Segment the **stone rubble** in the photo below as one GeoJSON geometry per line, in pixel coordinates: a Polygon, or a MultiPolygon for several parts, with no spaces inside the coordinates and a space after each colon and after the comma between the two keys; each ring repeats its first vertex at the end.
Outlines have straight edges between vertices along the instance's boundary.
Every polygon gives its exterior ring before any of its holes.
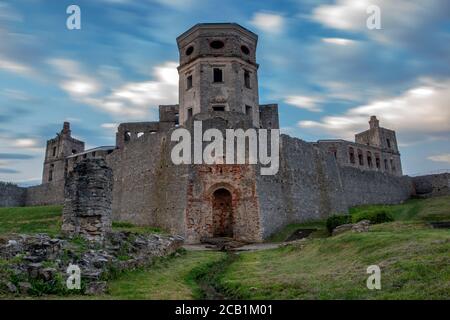
{"type": "Polygon", "coordinates": [[[182,246],[184,239],[179,236],[164,236],[153,234],[140,234],[122,231],[110,233],[106,236],[104,245],[100,246],[96,243],[85,241],[81,246],[63,238],[52,238],[47,234],[25,235],[16,235],[0,238],[0,259],[6,260],[6,268],[0,269],[0,292],[12,294],[29,294],[33,289],[33,282],[38,281],[54,286],[58,285],[65,288],[65,282],[69,276],[66,271],[70,264],[74,264],[80,267],[82,285],[85,294],[102,294],[108,289],[105,281],[111,274],[111,269],[116,272],[150,265],[156,258],[166,256],[176,252],[182,246]]]}
{"type": "Polygon", "coordinates": [[[354,232],[360,233],[363,232],[367,232],[369,231],[370,221],[368,220],[362,220],[354,224],[344,224],[337,227],[332,231],[332,237],[350,230],[354,232]]]}

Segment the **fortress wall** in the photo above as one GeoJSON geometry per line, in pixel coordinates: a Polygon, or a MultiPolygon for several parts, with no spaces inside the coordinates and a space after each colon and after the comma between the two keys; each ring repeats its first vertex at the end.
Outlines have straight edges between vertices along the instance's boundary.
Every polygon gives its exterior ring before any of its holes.
{"type": "Polygon", "coordinates": [[[26,206],[54,205],[62,205],[64,201],[64,180],[57,181],[53,181],[53,182],[27,188],[26,191],[26,206]]]}
{"type": "Polygon", "coordinates": [[[410,177],[406,176],[399,177],[384,173],[371,171],[367,171],[344,166],[340,168],[341,179],[342,179],[344,190],[343,196],[346,200],[349,206],[363,205],[368,204],[394,204],[399,203],[407,199],[412,195],[413,191],[412,181],[410,177]]]}
{"type": "Polygon", "coordinates": [[[11,207],[24,206],[25,204],[26,189],[17,186],[17,185],[10,183],[0,182],[0,207],[11,207]]]}
{"type": "Polygon", "coordinates": [[[444,173],[440,174],[436,174],[428,175],[413,177],[412,179],[414,186],[416,195],[421,196],[427,197],[436,196],[450,195],[450,173],[444,173]]]}
{"type": "Polygon", "coordinates": [[[344,212],[348,209],[345,199],[342,195],[342,186],[340,181],[339,170],[336,163],[332,157],[311,144],[282,134],[280,150],[280,169],[278,174],[273,176],[265,176],[257,175],[257,187],[260,205],[262,232],[264,238],[277,231],[287,224],[322,219],[333,213],[344,212]]]}
{"type": "Polygon", "coordinates": [[[139,225],[147,225],[159,227],[174,233],[184,233],[184,213],[186,198],[187,178],[186,167],[180,166],[173,166],[170,160],[170,133],[160,131],[152,133],[146,133],[142,136],[126,143],[119,149],[107,156],[107,163],[114,171],[113,196],[113,221],[126,221],[139,225]]]}

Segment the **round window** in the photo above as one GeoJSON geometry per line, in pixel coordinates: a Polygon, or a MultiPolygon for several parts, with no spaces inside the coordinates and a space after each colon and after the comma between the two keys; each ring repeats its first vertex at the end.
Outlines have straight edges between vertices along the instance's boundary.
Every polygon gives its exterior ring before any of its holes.
{"type": "Polygon", "coordinates": [[[210,43],[210,47],[214,49],[220,49],[224,47],[224,42],[219,40],[215,40],[210,43]]]}
{"type": "Polygon", "coordinates": [[[244,54],[249,55],[250,51],[248,47],[244,45],[242,45],[241,48],[241,50],[244,54]]]}
{"type": "Polygon", "coordinates": [[[194,50],[194,47],[193,46],[189,46],[186,50],[185,54],[188,56],[192,54],[194,50]]]}

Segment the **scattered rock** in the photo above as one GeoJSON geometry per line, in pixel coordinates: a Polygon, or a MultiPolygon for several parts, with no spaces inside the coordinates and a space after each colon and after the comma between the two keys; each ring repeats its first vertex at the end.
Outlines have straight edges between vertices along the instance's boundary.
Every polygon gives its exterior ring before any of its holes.
{"type": "Polygon", "coordinates": [[[19,282],[18,284],[20,293],[23,294],[28,294],[32,288],[32,285],[28,282],[19,282]]]}
{"type": "MultiPolygon", "coordinates": [[[[0,258],[7,260],[10,263],[6,266],[14,275],[31,279],[38,279],[54,285],[55,279],[67,279],[67,269],[70,264],[76,265],[80,268],[82,280],[86,282],[90,295],[105,291],[104,286],[100,280],[107,276],[112,268],[119,271],[141,267],[151,264],[155,258],[172,254],[182,246],[184,239],[179,236],[164,236],[149,234],[138,234],[127,232],[114,232],[107,235],[103,245],[88,242],[85,247],[80,247],[63,239],[51,238],[47,235],[13,235],[9,239],[0,238],[0,258]],[[48,262],[52,262],[49,268],[48,262]],[[18,252],[19,247],[22,251],[18,252]]],[[[28,294],[31,288],[30,282],[20,282],[18,291],[22,294],[28,294]]],[[[9,277],[2,279],[2,273],[0,273],[0,281],[6,284],[0,290],[14,291],[14,287],[6,285],[9,281],[9,277]]]]}
{"type": "Polygon", "coordinates": [[[369,220],[362,220],[357,223],[353,224],[347,224],[341,225],[332,230],[332,236],[335,236],[351,230],[354,232],[359,232],[357,233],[365,232],[369,232],[370,222],[369,220]]]}
{"type": "Polygon", "coordinates": [[[7,290],[8,288],[9,293],[17,293],[17,288],[13,283],[9,282],[6,283],[7,290]]]}
{"type": "Polygon", "coordinates": [[[97,282],[92,282],[88,283],[86,288],[85,293],[88,295],[100,295],[106,293],[107,289],[107,283],[104,281],[95,281],[97,282]]]}
{"type": "Polygon", "coordinates": [[[298,240],[305,238],[306,238],[312,233],[318,230],[316,229],[298,229],[292,233],[286,240],[286,242],[288,242],[298,240]]]}
{"type": "Polygon", "coordinates": [[[367,232],[369,231],[369,227],[371,222],[368,220],[362,220],[352,226],[352,231],[355,232],[367,232]]]}
{"type": "Polygon", "coordinates": [[[339,234],[343,233],[352,229],[353,225],[354,224],[344,224],[335,228],[332,232],[332,236],[335,236],[339,234]]]}

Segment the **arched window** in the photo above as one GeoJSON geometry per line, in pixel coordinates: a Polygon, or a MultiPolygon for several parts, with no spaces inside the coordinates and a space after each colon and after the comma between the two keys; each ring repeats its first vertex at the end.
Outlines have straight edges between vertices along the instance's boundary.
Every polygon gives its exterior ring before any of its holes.
{"type": "Polygon", "coordinates": [[[371,152],[369,150],[367,153],[367,163],[369,168],[372,168],[373,167],[372,156],[371,152]]]}
{"type": "Polygon", "coordinates": [[[354,150],[351,146],[349,149],[349,160],[351,164],[355,164],[355,155],[354,150]]]}
{"type": "Polygon", "coordinates": [[[364,159],[362,150],[358,149],[358,158],[359,164],[360,166],[364,166],[364,159]]]}
{"type": "Polygon", "coordinates": [[[377,152],[375,155],[376,164],[376,168],[379,169],[380,169],[380,156],[377,152]]]}

